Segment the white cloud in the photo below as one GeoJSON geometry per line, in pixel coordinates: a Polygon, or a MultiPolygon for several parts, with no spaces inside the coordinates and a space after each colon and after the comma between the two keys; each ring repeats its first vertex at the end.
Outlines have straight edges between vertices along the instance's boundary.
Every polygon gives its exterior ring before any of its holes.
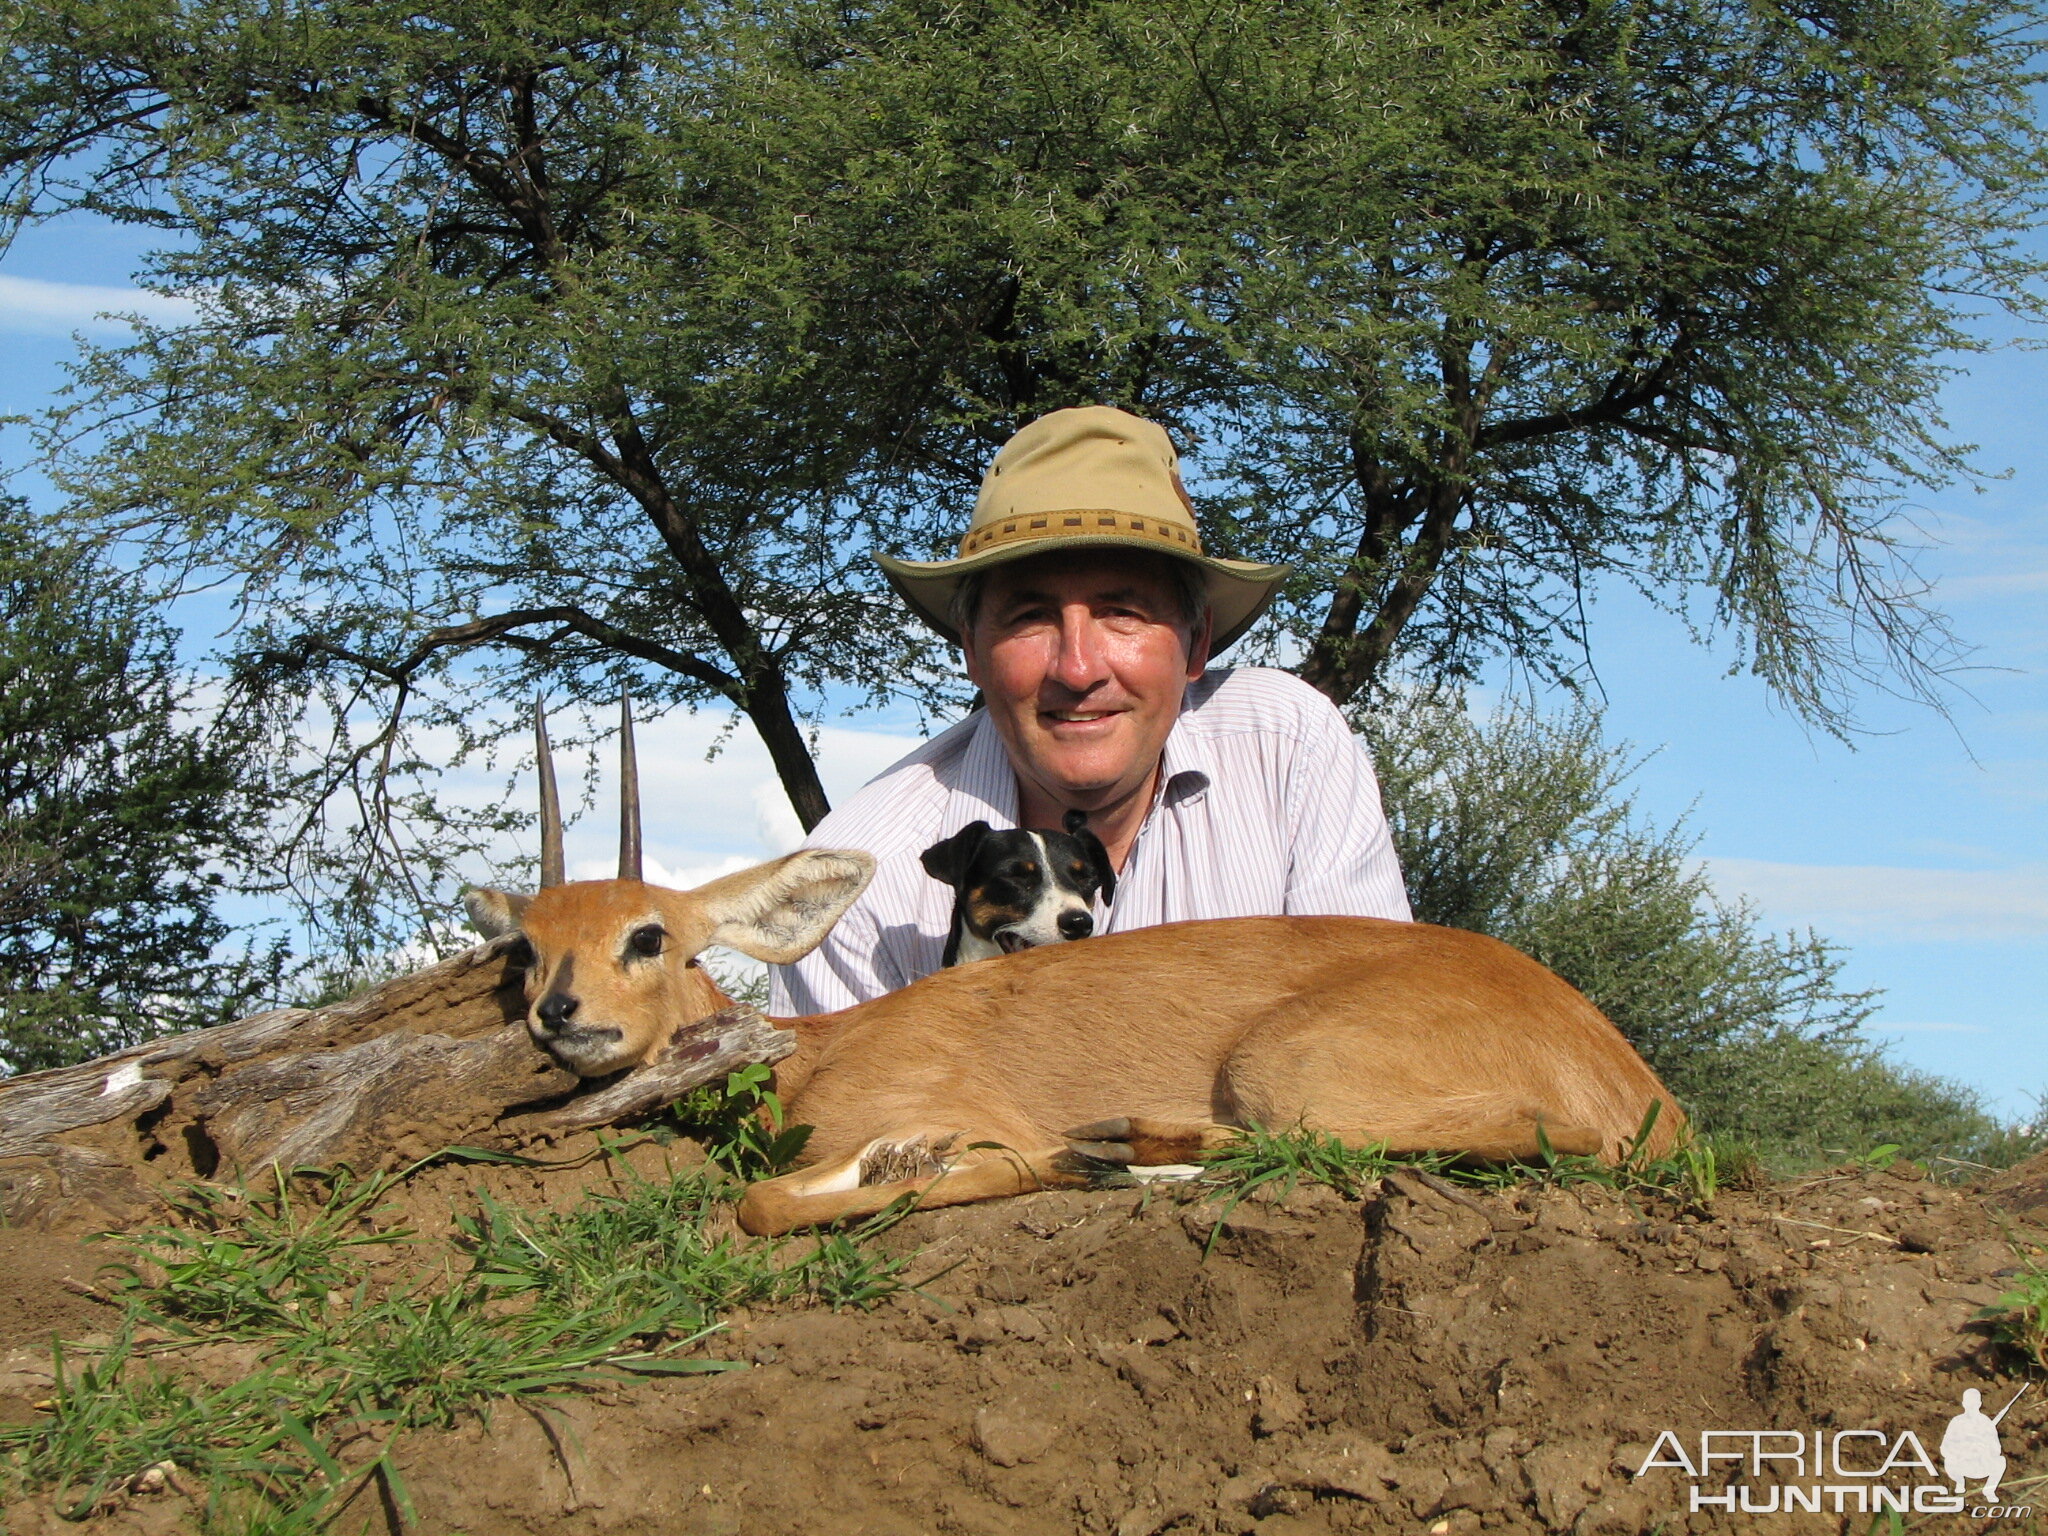
{"type": "Polygon", "coordinates": [[[1981,870],[1787,864],[1740,858],[1710,858],[1704,861],[1715,885],[1726,895],[1748,895],[1773,921],[1812,926],[1831,938],[1905,941],[1985,941],[2048,938],[2048,865],[2027,865],[1981,870]]]}
{"type": "Polygon", "coordinates": [[[761,842],[775,855],[791,852],[801,845],[805,833],[784,787],[778,779],[765,779],[755,784],[753,791],[756,829],[761,842]]]}
{"type": "Polygon", "coordinates": [[[186,296],[166,295],[135,288],[58,282],[0,274],[0,331],[22,334],[69,335],[80,330],[93,335],[118,335],[130,330],[128,322],[111,316],[137,314],[161,324],[180,324],[196,317],[197,301],[186,296]]]}

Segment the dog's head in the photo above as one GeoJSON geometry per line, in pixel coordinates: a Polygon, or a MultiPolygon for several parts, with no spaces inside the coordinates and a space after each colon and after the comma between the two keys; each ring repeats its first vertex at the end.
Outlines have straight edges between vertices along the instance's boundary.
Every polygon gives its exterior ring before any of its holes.
{"type": "Polygon", "coordinates": [[[1086,828],[1084,812],[1068,812],[1064,831],[995,830],[978,820],[921,854],[927,873],[956,889],[954,958],[969,959],[1087,937],[1095,930],[1091,907],[1098,890],[1106,903],[1114,898],[1115,876],[1102,841],[1086,828]]]}

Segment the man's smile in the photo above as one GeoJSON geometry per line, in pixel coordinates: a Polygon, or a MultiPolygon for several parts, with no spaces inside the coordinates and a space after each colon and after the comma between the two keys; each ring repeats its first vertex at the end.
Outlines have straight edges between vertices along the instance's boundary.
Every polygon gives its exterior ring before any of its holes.
{"type": "Polygon", "coordinates": [[[1105,735],[1114,730],[1127,711],[1120,709],[1059,709],[1038,711],[1041,728],[1052,739],[1087,739],[1105,735]]]}

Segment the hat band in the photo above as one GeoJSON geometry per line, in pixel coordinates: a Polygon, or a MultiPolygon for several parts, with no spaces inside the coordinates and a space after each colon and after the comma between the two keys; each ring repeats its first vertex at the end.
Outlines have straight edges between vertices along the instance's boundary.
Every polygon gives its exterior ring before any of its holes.
{"type": "Polygon", "coordinates": [[[1183,524],[1111,511],[1083,510],[1019,516],[993,520],[982,527],[971,529],[959,545],[959,559],[1001,545],[1083,535],[1132,534],[1199,554],[1203,552],[1198,531],[1183,524]]]}

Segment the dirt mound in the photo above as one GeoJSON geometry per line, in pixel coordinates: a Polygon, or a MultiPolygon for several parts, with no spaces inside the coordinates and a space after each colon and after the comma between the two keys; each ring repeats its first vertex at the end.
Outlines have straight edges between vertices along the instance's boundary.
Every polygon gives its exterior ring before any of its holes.
{"type": "MultiPolygon", "coordinates": [[[[1930,1512],[1942,1431],[1971,1385],[1994,1413],[2019,1386],[2015,1365],[1971,1320],[2006,1287],[2021,1243],[2042,1235],[1984,1198],[1902,1168],[1850,1170],[1716,1199],[1709,1214],[1589,1185],[1484,1193],[1403,1171],[1357,1201],[1320,1187],[1230,1210],[1175,1189],[1054,1194],[911,1217],[887,1241],[917,1251],[921,1290],[868,1312],[742,1312],[706,1350],[748,1369],[496,1409],[485,1422],[413,1439],[399,1460],[424,1532],[782,1533],[823,1527],[850,1533],[1067,1533],[1424,1531],[1673,1532],[1729,1526],[1731,1515],[1691,1498],[1742,1486],[1751,1508],[1780,1502],[1780,1482],[1815,1489],[1821,1511],[1734,1516],[1746,1529],[1867,1530],[1876,1486],[1902,1491],[1916,1529],[2019,1529],[2023,1521],[1930,1512]],[[1740,1437],[1708,1447],[1737,1458],[1696,1479],[1685,1472],[1704,1431],[1779,1431],[1760,1464],[1740,1437]],[[1816,1431],[1843,1459],[1827,1471],[1807,1465],[1816,1431]]],[[[100,1254],[40,1239],[5,1250],[7,1336],[97,1321],[77,1287],[100,1254]]],[[[2048,1403],[2032,1391],[1999,1426],[2015,1501],[2048,1472],[2048,1403]]],[[[197,1508],[174,1492],[134,1496],[92,1525],[136,1532],[193,1529],[197,1508]]],[[[448,1170],[416,1182],[407,1219],[431,1228],[460,1206],[477,1170],[448,1170]]],[[[560,1205],[575,1194],[570,1176],[491,1170],[498,1197],[560,1205]]],[[[78,1529],[27,1507],[11,1514],[15,1533],[78,1529]]]]}
{"type": "MultiPolygon", "coordinates": [[[[1986,1200],[1903,1168],[1850,1170],[1715,1200],[1710,1214],[1590,1185],[1480,1193],[1404,1171],[1357,1202],[1320,1187],[1230,1210],[1171,1189],[1054,1194],[911,1217],[888,1240],[918,1250],[922,1289],[866,1313],[801,1310],[739,1314],[706,1351],[749,1368],[495,1410],[486,1422],[412,1441],[399,1460],[424,1532],[722,1532],[1037,1533],[1420,1531],[1677,1532],[1730,1526],[1718,1504],[1693,1509],[1693,1491],[1777,1506],[1788,1483],[1822,1507],[1731,1518],[1759,1531],[1863,1530],[1896,1497],[1917,1529],[2024,1529],[2023,1521],[1938,1512],[1940,1436],[1970,1386],[1997,1412],[2021,1381],[1973,1317],[2006,1287],[2020,1243],[2042,1235],[1986,1200]],[[1706,1431],[1777,1431],[1768,1444],[1726,1435],[1708,1449],[1733,1457],[1697,1479],[1686,1472],[1706,1431]],[[1838,1463],[1810,1465],[1817,1431],[1838,1463]]],[[[2024,1504],[2048,1471],[2048,1395],[2034,1390],[2000,1424],[2011,1500],[2024,1504]]],[[[136,1498],[96,1523],[103,1529],[184,1530],[193,1508],[170,1493],[136,1498]]],[[[415,1195],[415,1222],[460,1205],[453,1175],[415,1195]]],[[[14,1287],[61,1294],[69,1270],[60,1258],[14,1287]]],[[[46,1511],[18,1510],[12,1531],[65,1530],[46,1511]]],[[[507,1174],[559,1205],[562,1181],[507,1174]]]]}
{"type": "MultiPolygon", "coordinates": [[[[744,1320],[728,1348],[755,1368],[723,1379],[569,1405],[553,1430],[517,1412],[416,1450],[407,1465],[429,1525],[490,1535],[543,1530],[783,1532],[808,1527],[829,1510],[834,1530],[913,1533],[1413,1530],[1679,1531],[1720,1517],[1688,1510],[1690,1479],[1670,1470],[1632,1478],[1664,1428],[1695,1445],[1701,1429],[1881,1430],[1887,1446],[1907,1427],[1932,1449],[1966,1385],[2000,1386],[1988,1344],[1968,1326],[2014,1253],[1983,1205],[1924,1179],[1869,1172],[1720,1200],[1710,1221],[1582,1187],[1482,1197],[1401,1175],[1360,1204],[1321,1189],[1230,1213],[1165,1197],[1060,1195],[921,1218],[908,1231],[951,1269],[913,1300],[869,1316],[812,1313],[744,1320]]],[[[2033,1399],[2000,1426],[2014,1467],[2041,1469],[2046,1411],[2033,1399]]],[[[1802,1513],[1765,1522],[1811,1530],[1868,1522],[1802,1513]]]]}

